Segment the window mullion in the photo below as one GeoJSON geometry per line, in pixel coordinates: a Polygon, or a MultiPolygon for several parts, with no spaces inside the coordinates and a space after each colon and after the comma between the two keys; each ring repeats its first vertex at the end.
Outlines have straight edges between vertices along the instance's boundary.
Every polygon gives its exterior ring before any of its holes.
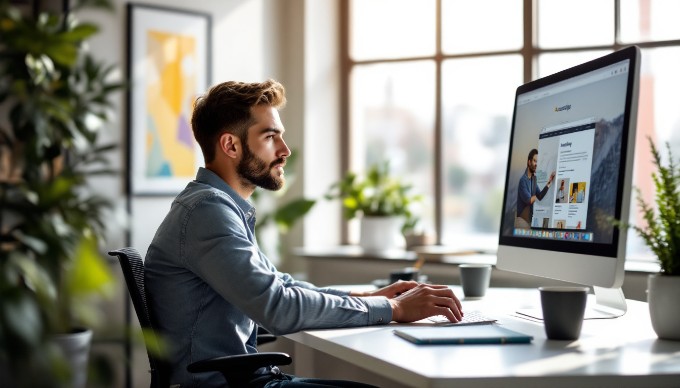
{"type": "Polygon", "coordinates": [[[537,62],[536,57],[537,27],[538,23],[537,18],[537,0],[524,0],[523,4],[524,10],[523,16],[524,20],[523,24],[524,32],[523,37],[524,37],[522,50],[521,53],[523,58],[524,64],[523,68],[524,70],[523,78],[525,83],[531,81],[534,75],[538,73],[534,68],[534,67],[537,62]]]}
{"type": "Polygon", "coordinates": [[[443,194],[444,186],[443,181],[444,177],[443,168],[444,142],[443,137],[442,118],[442,62],[443,58],[442,49],[442,0],[437,0],[436,9],[436,39],[435,66],[435,100],[434,143],[435,147],[434,164],[434,224],[437,244],[442,245],[444,204],[443,194]]]}
{"type": "MultiPolygon", "coordinates": [[[[339,36],[339,44],[341,65],[340,76],[340,97],[339,102],[340,118],[340,132],[339,136],[340,152],[340,176],[344,176],[350,168],[350,150],[352,138],[352,132],[350,126],[350,108],[351,104],[350,81],[350,76],[353,66],[349,51],[350,31],[349,13],[350,1],[340,1],[339,6],[340,21],[339,25],[341,29],[339,36]]],[[[341,216],[342,223],[340,240],[342,244],[349,244],[349,226],[347,221],[344,216],[341,216]]]]}

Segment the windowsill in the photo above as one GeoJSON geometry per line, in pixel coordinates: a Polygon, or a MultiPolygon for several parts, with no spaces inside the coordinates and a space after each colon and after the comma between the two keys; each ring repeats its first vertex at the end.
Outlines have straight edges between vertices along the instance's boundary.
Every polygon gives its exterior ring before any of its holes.
{"type": "Polygon", "coordinates": [[[650,274],[653,273],[657,273],[660,271],[660,267],[658,263],[645,260],[633,259],[627,259],[625,265],[625,271],[628,272],[646,273],[650,274]]]}
{"type": "MultiPolygon", "coordinates": [[[[414,261],[421,258],[428,262],[457,265],[467,263],[496,265],[496,256],[495,251],[489,251],[466,249],[458,249],[453,247],[437,245],[413,247],[408,250],[402,250],[366,251],[356,245],[343,245],[339,246],[308,248],[309,247],[295,248],[293,254],[304,257],[356,259],[392,260],[405,261],[414,261]]],[[[637,258],[629,258],[625,264],[625,271],[631,273],[651,274],[659,272],[660,268],[658,262],[637,258]]]]}

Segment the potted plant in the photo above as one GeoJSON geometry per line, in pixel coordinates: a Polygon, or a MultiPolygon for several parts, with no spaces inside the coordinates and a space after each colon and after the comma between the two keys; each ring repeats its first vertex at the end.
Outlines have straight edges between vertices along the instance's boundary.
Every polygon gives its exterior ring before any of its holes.
{"type": "Polygon", "coordinates": [[[675,340],[680,340],[680,326],[677,320],[680,315],[680,253],[680,168],[675,165],[669,144],[667,142],[668,156],[669,160],[668,165],[663,165],[660,154],[650,137],[649,141],[654,163],[657,170],[652,176],[655,188],[655,206],[648,203],[638,193],[638,205],[645,221],[645,225],[631,225],[627,223],[617,222],[619,226],[626,228],[630,227],[640,236],[656,257],[660,266],[660,272],[656,274],[650,274],[648,280],[648,301],[652,325],[659,338],[675,340]]]}
{"type": "MultiPolygon", "coordinates": [[[[100,63],[88,53],[85,42],[98,30],[96,25],[78,22],[72,15],[34,10],[33,15],[25,15],[4,2],[0,2],[0,376],[11,379],[13,386],[56,386],[65,381],[68,386],[84,386],[83,366],[73,369],[66,356],[77,349],[89,351],[90,326],[96,324],[98,296],[110,295],[115,284],[107,263],[99,249],[105,230],[105,212],[110,205],[106,198],[92,193],[87,181],[92,176],[113,173],[104,154],[115,145],[99,145],[99,132],[112,118],[111,95],[122,88],[122,84],[110,79],[115,67],[100,63]],[[61,350],[56,345],[73,337],[77,340],[61,350]]],[[[110,6],[107,0],[80,1],[77,6],[93,4],[110,6]]]]}
{"type": "Polygon", "coordinates": [[[330,200],[337,199],[341,200],[346,219],[361,218],[360,247],[369,250],[380,250],[396,248],[404,248],[405,244],[403,233],[416,225],[418,220],[413,210],[414,204],[423,200],[421,195],[411,193],[412,185],[403,182],[390,174],[388,161],[370,166],[364,178],[360,177],[355,173],[349,172],[338,182],[332,185],[326,193],[325,198],[330,200]]]}

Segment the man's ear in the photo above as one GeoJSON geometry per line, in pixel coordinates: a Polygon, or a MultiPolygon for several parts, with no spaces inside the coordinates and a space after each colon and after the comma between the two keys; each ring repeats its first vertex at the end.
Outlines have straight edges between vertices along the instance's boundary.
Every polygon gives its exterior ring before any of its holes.
{"type": "Polygon", "coordinates": [[[219,138],[218,146],[220,152],[231,158],[237,158],[240,152],[241,148],[241,143],[238,137],[231,133],[225,132],[219,138]]]}

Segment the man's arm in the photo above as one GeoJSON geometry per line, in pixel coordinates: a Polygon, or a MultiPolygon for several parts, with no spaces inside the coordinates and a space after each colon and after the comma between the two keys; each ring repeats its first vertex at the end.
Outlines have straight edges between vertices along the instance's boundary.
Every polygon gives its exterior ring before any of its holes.
{"type": "Polygon", "coordinates": [[[177,242],[181,245],[184,265],[191,270],[224,299],[257,323],[277,335],[306,329],[362,326],[389,323],[392,319],[392,307],[387,298],[350,298],[346,292],[342,296],[317,291],[314,287],[298,286],[294,283],[279,276],[278,272],[272,270],[272,265],[260,252],[247,230],[240,209],[228,199],[220,196],[211,196],[193,208],[184,223],[185,241],[177,242]]]}
{"type": "MultiPolygon", "coordinates": [[[[349,295],[354,296],[359,296],[357,295],[351,295],[350,291],[336,289],[331,287],[318,287],[311,283],[294,279],[290,274],[286,273],[279,272],[272,264],[272,269],[277,272],[278,276],[284,283],[285,287],[299,287],[317,291],[323,293],[340,296],[345,296],[349,295]]],[[[266,262],[269,262],[268,258],[266,262]]],[[[264,256],[261,252],[260,254],[264,256]]]]}
{"type": "MultiPolygon", "coordinates": [[[[543,198],[547,193],[555,176],[555,171],[553,171],[550,176],[548,181],[546,185],[540,192],[536,194],[536,197],[539,201],[543,199],[543,198]]],[[[534,202],[533,200],[532,203],[534,202]]]]}

